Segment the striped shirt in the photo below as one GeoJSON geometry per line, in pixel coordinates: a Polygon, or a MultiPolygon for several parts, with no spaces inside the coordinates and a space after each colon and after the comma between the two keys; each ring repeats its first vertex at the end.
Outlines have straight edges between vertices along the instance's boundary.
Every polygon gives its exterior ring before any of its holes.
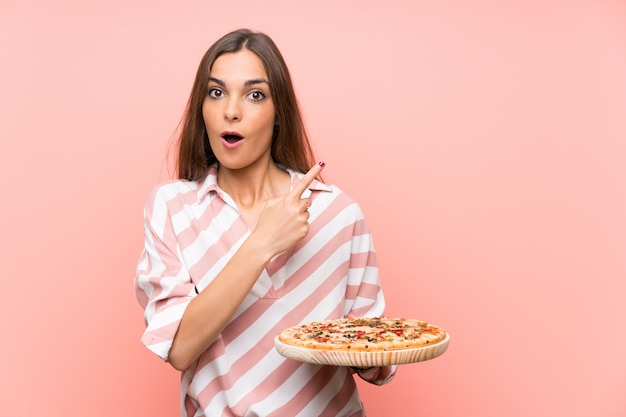
{"type": "MultiPolygon", "coordinates": [[[[273,257],[218,339],[182,374],[181,393],[181,413],[183,417],[210,416],[365,416],[351,368],[309,364],[283,358],[274,348],[274,338],[282,329],[311,321],[350,316],[383,316],[385,303],[379,280],[376,256],[369,232],[360,209],[353,199],[336,187],[314,181],[302,196],[311,198],[309,234],[291,249],[273,257]]],[[[166,361],[180,321],[189,302],[211,282],[251,233],[232,198],[217,185],[217,168],[213,165],[203,181],[176,180],[157,186],[149,196],[145,209],[145,246],[137,266],[135,285],[137,299],[145,311],[146,329],[141,342],[166,361]]],[[[360,377],[378,385],[391,381],[396,367],[380,367],[358,372],[360,377]]],[[[303,174],[289,171],[293,188],[303,174]]]]}

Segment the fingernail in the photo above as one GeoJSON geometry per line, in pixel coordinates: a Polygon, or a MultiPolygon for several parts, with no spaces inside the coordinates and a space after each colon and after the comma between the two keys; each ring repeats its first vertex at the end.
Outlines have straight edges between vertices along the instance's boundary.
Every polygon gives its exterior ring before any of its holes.
{"type": "Polygon", "coordinates": [[[320,167],[324,167],[325,166],[325,162],[323,161],[319,161],[318,164],[320,167]]]}

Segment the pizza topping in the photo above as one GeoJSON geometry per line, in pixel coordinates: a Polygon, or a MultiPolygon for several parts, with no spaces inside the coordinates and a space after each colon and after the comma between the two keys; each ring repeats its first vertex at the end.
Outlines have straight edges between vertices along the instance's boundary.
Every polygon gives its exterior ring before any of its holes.
{"type": "Polygon", "coordinates": [[[436,343],[444,339],[446,334],[441,328],[425,322],[409,319],[387,318],[377,317],[375,318],[348,318],[329,320],[321,322],[314,322],[283,330],[279,336],[280,340],[285,343],[307,348],[331,350],[389,350],[419,347],[428,344],[436,343]]]}

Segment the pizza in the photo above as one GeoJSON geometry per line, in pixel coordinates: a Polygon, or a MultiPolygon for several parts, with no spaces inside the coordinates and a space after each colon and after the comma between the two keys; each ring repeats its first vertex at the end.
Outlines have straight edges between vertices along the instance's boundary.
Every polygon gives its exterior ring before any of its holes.
{"type": "Polygon", "coordinates": [[[375,352],[416,348],[432,345],[445,340],[446,332],[441,328],[430,323],[413,319],[377,317],[374,318],[342,318],[308,323],[285,329],[278,336],[279,341],[288,345],[304,348],[323,350],[346,351],[368,351],[375,352]]]}

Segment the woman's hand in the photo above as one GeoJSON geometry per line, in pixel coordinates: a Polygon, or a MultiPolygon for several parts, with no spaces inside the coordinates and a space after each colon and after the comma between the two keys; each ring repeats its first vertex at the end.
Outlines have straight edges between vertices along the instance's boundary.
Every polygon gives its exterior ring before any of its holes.
{"type": "Polygon", "coordinates": [[[289,249],[306,236],[309,229],[309,214],[308,209],[312,203],[310,199],[301,197],[304,192],[324,168],[325,164],[320,162],[310,169],[293,189],[283,197],[268,200],[260,216],[256,227],[253,232],[256,238],[262,239],[266,248],[272,252],[272,256],[289,249]]]}

